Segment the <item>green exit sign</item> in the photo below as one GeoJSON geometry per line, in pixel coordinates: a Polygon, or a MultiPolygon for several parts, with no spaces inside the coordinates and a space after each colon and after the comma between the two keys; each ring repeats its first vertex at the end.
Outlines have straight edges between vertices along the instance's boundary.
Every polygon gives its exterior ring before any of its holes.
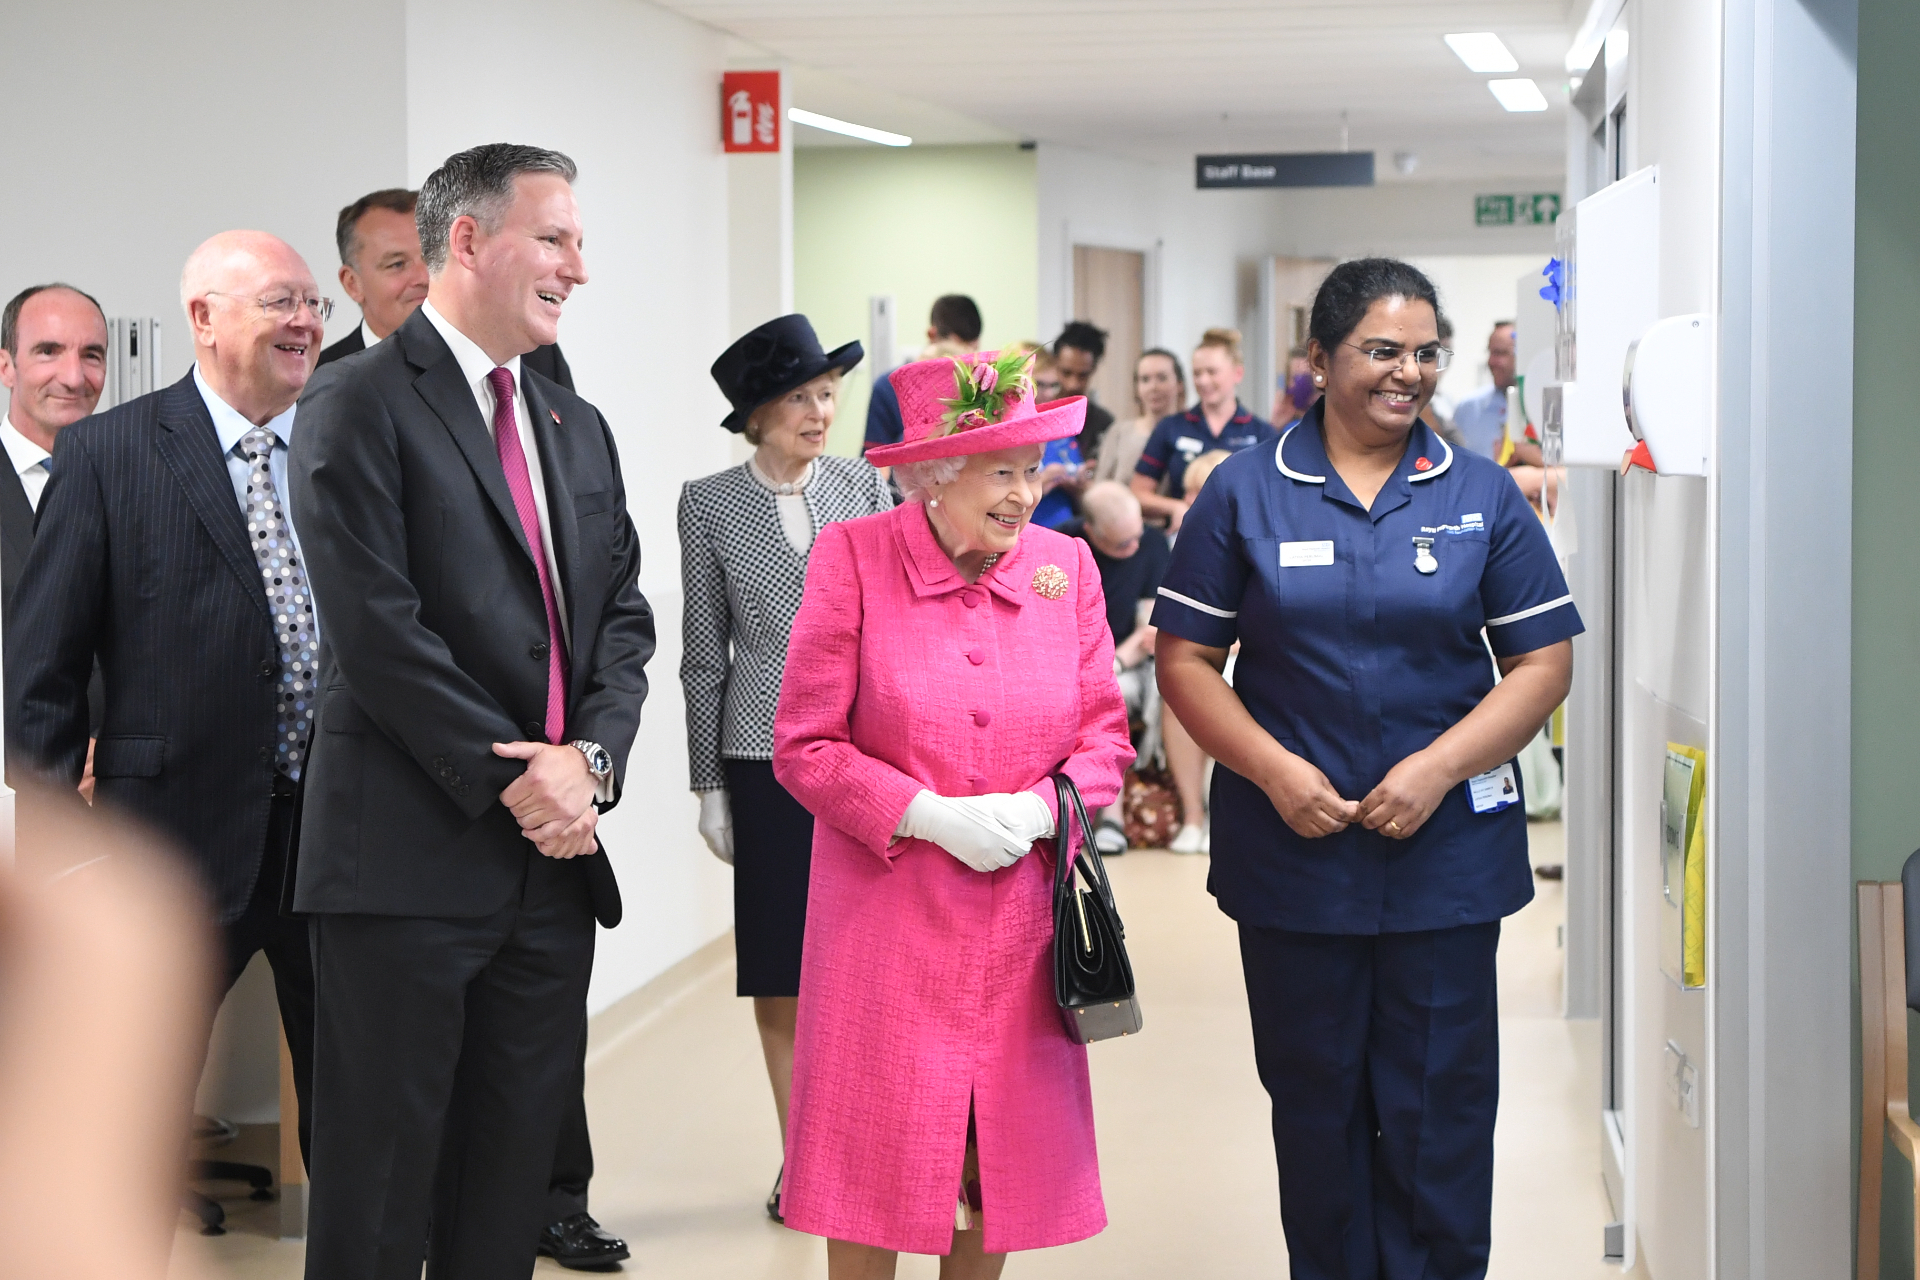
{"type": "Polygon", "coordinates": [[[1551,225],[1560,214],[1561,202],[1559,194],[1549,192],[1526,194],[1484,194],[1475,196],[1475,226],[1551,225]]]}

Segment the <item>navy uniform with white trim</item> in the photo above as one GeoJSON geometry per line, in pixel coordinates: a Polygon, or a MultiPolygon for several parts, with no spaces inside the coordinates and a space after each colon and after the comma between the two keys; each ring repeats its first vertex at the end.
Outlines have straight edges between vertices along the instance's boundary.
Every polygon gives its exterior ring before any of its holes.
{"type": "MultiPolygon", "coordinates": [[[[1515,770],[1511,805],[1475,813],[1467,785],[1455,786],[1412,837],[1394,841],[1357,823],[1314,840],[1294,833],[1258,786],[1221,765],[1213,777],[1211,893],[1240,926],[1261,1076],[1272,1097],[1284,1216],[1295,1277],[1480,1276],[1485,1273],[1498,1062],[1493,956],[1500,920],[1532,899],[1525,812],[1515,770]]],[[[1424,421],[1413,426],[1401,465],[1366,508],[1330,465],[1322,439],[1323,401],[1281,437],[1222,462],[1185,519],[1153,616],[1155,626],[1205,647],[1241,645],[1232,684],[1255,721],[1289,750],[1320,769],[1343,798],[1363,799],[1398,762],[1428,746],[1475,708],[1496,683],[1493,660],[1549,647],[1584,630],[1542,525],[1510,477],[1492,460],[1453,449],[1424,421]]]]}

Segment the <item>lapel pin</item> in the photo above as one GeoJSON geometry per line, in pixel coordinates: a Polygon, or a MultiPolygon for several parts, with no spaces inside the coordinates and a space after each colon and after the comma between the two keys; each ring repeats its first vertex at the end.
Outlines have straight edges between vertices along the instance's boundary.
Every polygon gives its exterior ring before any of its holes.
{"type": "Polygon", "coordinates": [[[1430,537],[1414,537],[1412,541],[1415,548],[1414,566],[1420,574],[1431,575],[1437,571],[1438,564],[1432,553],[1434,539],[1430,537]]]}
{"type": "Polygon", "coordinates": [[[1414,467],[1416,471],[1424,472],[1432,468],[1433,464],[1427,457],[1421,456],[1415,460],[1414,467]]]}
{"type": "Polygon", "coordinates": [[[561,419],[559,414],[555,411],[550,409],[549,412],[553,422],[557,425],[561,425],[561,419]]]}

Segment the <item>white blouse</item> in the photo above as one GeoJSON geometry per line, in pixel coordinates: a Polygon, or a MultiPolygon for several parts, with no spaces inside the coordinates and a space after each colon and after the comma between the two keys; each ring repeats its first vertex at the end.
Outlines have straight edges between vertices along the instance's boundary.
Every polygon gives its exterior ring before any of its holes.
{"type": "Polygon", "coordinates": [[[812,519],[803,493],[815,474],[815,465],[811,460],[797,481],[790,483],[775,482],[760,469],[756,460],[750,458],[748,464],[750,473],[757,482],[773,494],[783,533],[796,552],[804,554],[809,551],[814,534],[812,519]]]}

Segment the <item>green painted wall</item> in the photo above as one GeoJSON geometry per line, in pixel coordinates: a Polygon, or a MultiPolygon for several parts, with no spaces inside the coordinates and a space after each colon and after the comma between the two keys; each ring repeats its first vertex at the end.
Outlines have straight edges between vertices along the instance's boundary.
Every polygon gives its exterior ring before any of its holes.
{"type": "MultiPolygon", "coordinates": [[[[1852,792],[1852,855],[1856,879],[1892,880],[1920,842],[1920,577],[1906,548],[1914,541],[1912,478],[1920,472],[1920,413],[1915,410],[1913,370],[1920,347],[1920,132],[1920,78],[1912,70],[1920,51],[1920,7],[1911,0],[1860,0],[1854,417],[1852,792]]],[[[1883,1200],[1883,1276],[1913,1276],[1910,1172],[1889,1148],[1883,1200]]]]}
{"type": "MultiPolygon", "coordinates": [[[[810,148],[796,151],[794,159],[794,288],[796,309],[808,316],[828,349],[855,338],[867,342],[869,297],[889,293],[897,299],[896,359],[911,358],[923,343],[927,312],[936,297],[955,292],[972,296],[982,311],[985,347],[1022,339],[1051,337],[1037,333],[1038,211],[1035,154],[1010,146],[810,148]]],[[[862,439],[872,370],[865,363],[847,380],[828,448],[837,454],[857,454],[862,439]]]]}

